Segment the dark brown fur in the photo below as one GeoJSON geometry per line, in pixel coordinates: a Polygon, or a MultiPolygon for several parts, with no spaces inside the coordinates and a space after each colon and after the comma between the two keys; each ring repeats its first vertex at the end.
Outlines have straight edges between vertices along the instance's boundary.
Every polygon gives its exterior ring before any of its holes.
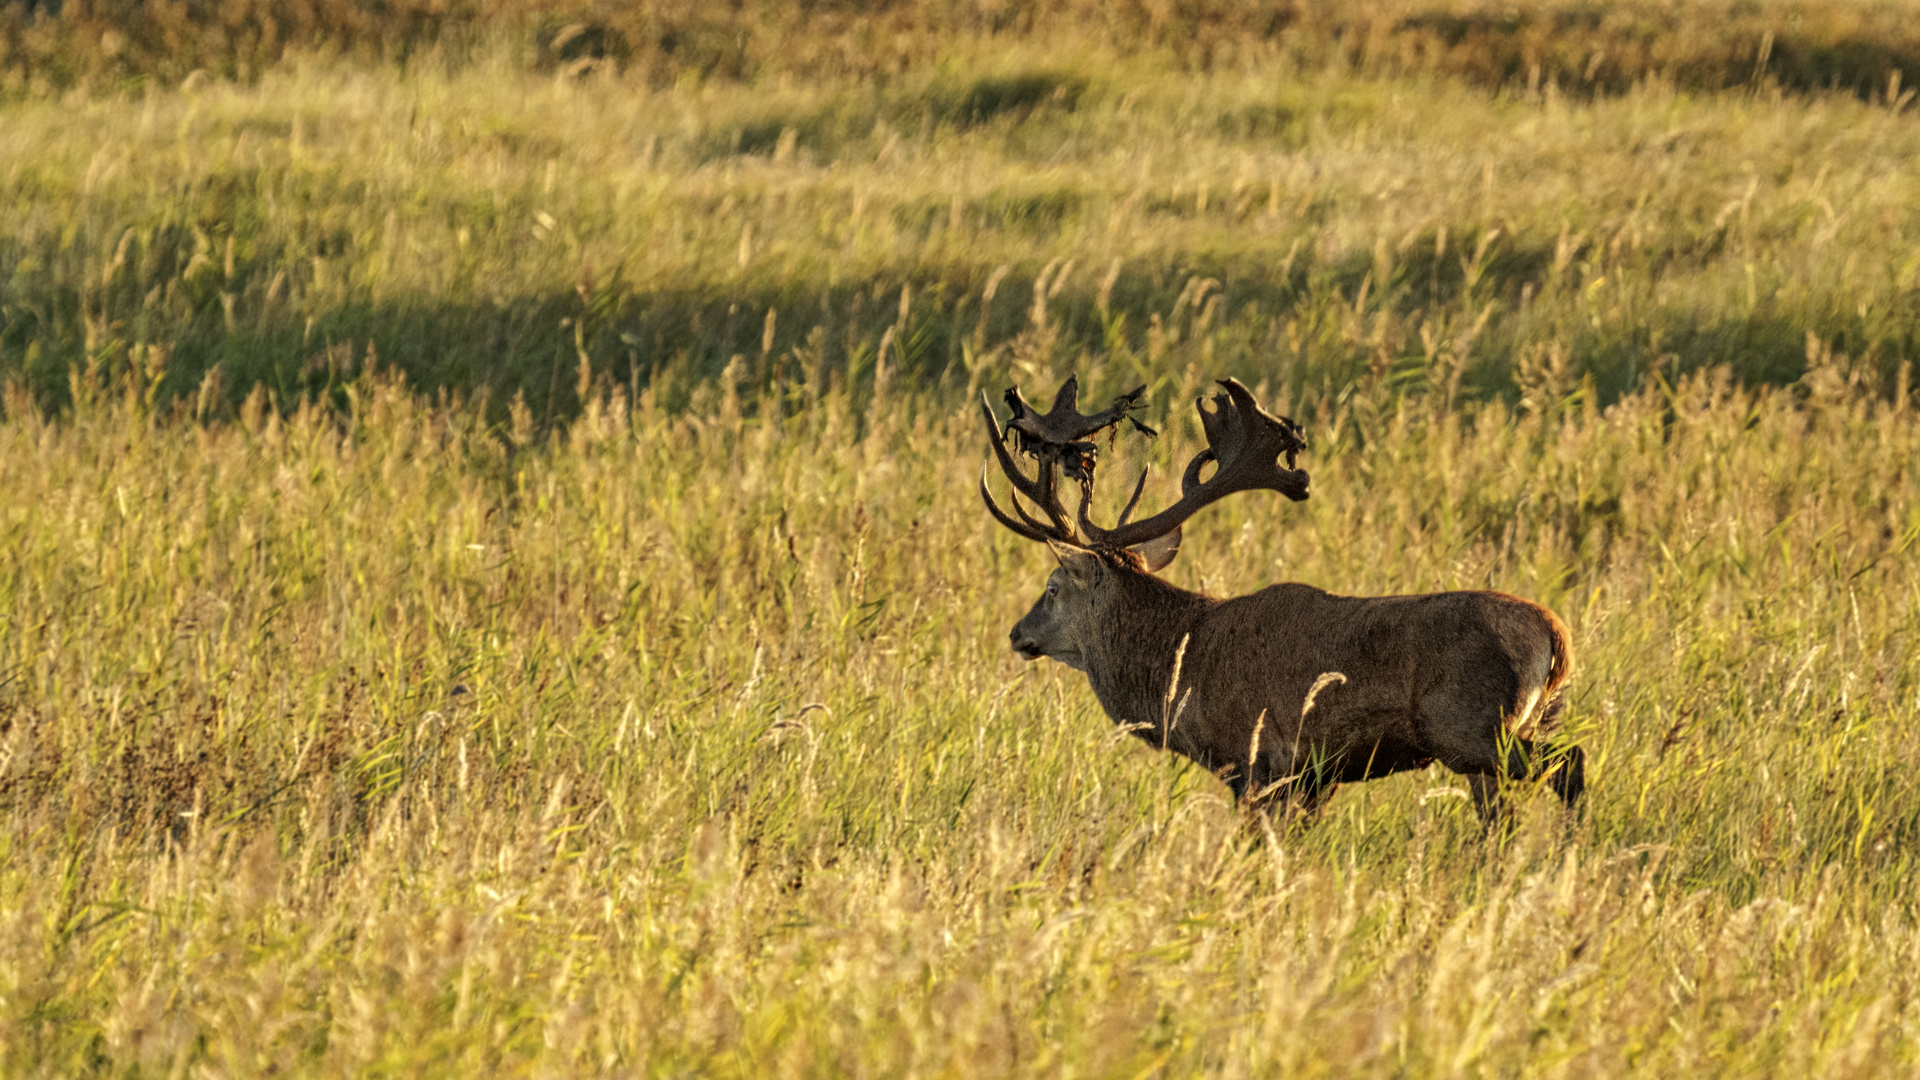
{"type": "Polygon", "coordinates": [[[1567,629],[1553,613],[1531,602],[1497,592],[1453,592],[1414,596],[1344,598],[1304,584],[1279,584],[1239,598],[1219,600],[1173,586],[1146,571],[1137,554],[1055,547],[1062,563],[1041,599],[1011,632],[1013,647],[1027,657],[1054,656],[1084,671],[1107,714],[1148,741],[1187,756],[1222,776],[1237,796],[1267,801],[1288,796],[1309,807],[1338,784],[1424,767],[1434,760],[1469,778],[1477,809],[1488,819],[1497,812],[1497,782],[1545,772],[1552,788],[1571,806],[1584,788],[1584,755],[1575,745],[1540,754],[1530,740],[1554,723],[1572,663],[1567,629]],[[1345,677],[1324,684],[1309,710],[1306,699],[1316,682],[1331,672],[1345,677]],[[1181,654],[1178,685],[1168,704],[1177,655],[1181,654]]]}

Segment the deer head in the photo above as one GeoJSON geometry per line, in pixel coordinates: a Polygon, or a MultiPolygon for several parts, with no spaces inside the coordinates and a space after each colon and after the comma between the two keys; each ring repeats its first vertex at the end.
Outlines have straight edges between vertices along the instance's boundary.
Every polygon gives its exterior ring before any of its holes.
{"type": "Polygon", "coordinates": [[[1195,401],[1208,444],[1185,468],[1180,500],[1143,521],[1129,521],[1144,491],[1144,469],[1113,530],[1094,525],[1088,514],[1097,466],[1097,445],[1089,437],[1126,419],[1151,434],[1128,415],[1146,388],[1120,396],[1109,409],[1088,417],[1077,412],[1078,381],[1070,377],[1047,414],[1038,414],[1012,389],[1005,395],[1014,415],[1003,430],[984,394],[981,404],[990,447],[1014,492],[1011,516],[994,500],[983,465],[979,490],[992,517],[1026,539],[1048,543],[1060,562],[1041,597],[1011,633],[1014,649],[1031,660],[1047,654],[1086,671],[1085,630],[1100,620],[1102,607],[1115,601],[1113,585],[1128,573],[1155,573],[1169,564],[1179,550],[1182,523],[1203,507],[1239,490],[1276,490],[1297,501],[1308,497],[1310,476],[1293,465],[1306,442],[1296,423],[1266,413],[1238,380],[1222,380],[1211,412],[1203,399],[1195,401]],[[1081,487],[1077,515],[1069,516],[1061,500],[1061,473],[1081,487]],[[1030,478],[1015,461],[1015,451],[1037,460],[1037,473],[1030,478]],[[1211,476],[1200,479],[1209,462],[1216,465],[1211,476]],[[1031,514],[1021,498],[1037,509],[1031,514]]]}

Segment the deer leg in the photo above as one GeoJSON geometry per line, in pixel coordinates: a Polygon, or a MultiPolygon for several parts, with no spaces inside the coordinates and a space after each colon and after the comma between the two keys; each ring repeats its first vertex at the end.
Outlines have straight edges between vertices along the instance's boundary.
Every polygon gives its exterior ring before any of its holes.
{"type": "Polygon", "coordinates": [[[1296,801],[1304,813],[1317,812],[1333,795],[1339,787],[1339,783],[1311,774],[1307,777],[1303,777],[1296,789],[1296,801]]]}
{"type": "Polygon", "coordinates": [[[1468,773],[1467,778],[1477,812],[1485,828],[1491,831],[1509,815],[1500,788],[1506,783],[1548,777],[1548,783],[1565,801],[1568,797],[1562,790],[1562,783],[1583,783],[1582,777],[1562,777],[1562,770],[1554,770],[1563,752],[1555,752],[1503,731],[1496,736],[1491,769],[1468,773]]]}
{"type": "Polygon", "coordinates": [[[1570,808],[1576,803],[1585,787],[1584,767],[1585,759],[1584,751],[1576,745],[1537,744],[1527,740],[1515,738],[1510,745],[1503,742],[1505,776],[1509,779],[1545,780],[1547,786],[1570,808]]]}
{"type": "Polygon", "coordinates": [[[1257,809],[1266,810],[1280,817],[1310,819],[1315,816],[1324,804],[1338,789],[1339,783],[1309,772],[1271,789],[1258,785],[1249,785],[1249,794],[1265,792],[1249,799],[1249,804],[1257,809]]]}
{"type": "Polygon", "coordinates": [[[1530,741],[1516,737],[1502,735],[1499,740],[1500,767],[1496,770],[1505,780],[1521,781],[1533,774],[1532,764],[1536,757],[1534,744],[1530,741]]]}
{"type": "Polygon", "coordinates": [[[1236,803],[1244,801],[1251,792],[1257,792],[1262,785],[1251,779],[1252,775],[1236,766],[1229,766],[1215,772],[1229,787],[1236,803]]]}
{"type": "Polygon", "coordinates": [[[1476,812],[1483,825],[1489,829],[1503,813],[1503,801],[1499,788],[1510,775],[1525,776],[1525,756],[1503,736],[1476,725],[1461,723],[1449,727],[1434,725],[1438,737],[1430,748],[1435,758],[1452,772],[1466,778],[1476,812]],[[1516,764],[1521,768],[1518,774],[1511,772],[1516,764]]]}
{"type": "Polygon", "coordinates": [[[1477,814],[1484,828],[1490,830],[1504,816],[1505,810],[1499,788],[1501,782],[1499,777],[1489,772],[1467,773],[1467,780],[1477,814]]]}
{"type": "Polygon", "coordinates": [[[1577,745],[1569,744],[1564,746],[1549,748],[1541,764],[1549,787],[1569,809],[1576,805],[1585,789],[1585,751],[1577,745]]]}

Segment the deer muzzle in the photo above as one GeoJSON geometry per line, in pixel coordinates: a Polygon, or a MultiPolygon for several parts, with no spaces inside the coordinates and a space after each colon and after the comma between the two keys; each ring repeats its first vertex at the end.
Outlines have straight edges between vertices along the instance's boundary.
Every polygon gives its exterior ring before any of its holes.
{"type": "Polygon", "coordinates": [[[1025,659],[1030,661],[1038,659],[1045,655],[1041,646],[1036,642],[1025,636],[1020,626],[1016,625],[1010,634],[1010,643],[1013,650],[1025,659]]]}

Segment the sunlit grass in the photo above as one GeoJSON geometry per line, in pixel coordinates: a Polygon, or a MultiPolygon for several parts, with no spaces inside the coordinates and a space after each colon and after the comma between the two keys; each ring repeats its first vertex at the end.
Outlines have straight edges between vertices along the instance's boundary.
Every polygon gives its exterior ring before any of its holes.
{"type": "MultiPolygon", "coordinates": [[[[990,525],[970,491],[980,442],[965,402],[903,394],[857,413],[846,394],[738,400],[710,384],[677,416],[605,389],[568,432],[521,445],[378,375],[355,380],[346,412],[259,410],[208,427],[156,421],[134,393],[90,392],[64,421],[40,421],[16,392],[0,435],[3,765],[7,852],[0,874],[0,1061],[9,1072],[512,1071],[926,1074],[945,1072],[1502,1074],[1889,1074],[1913,1067],[1915,739],[1914,415],[1849,383],[1845,364],[1821,360],[1789,391],[1738,391],[1721,375],[1648,386],[1604,412],[1582,391],[1518,412],[1355,393],[1314,419],[1316,497],[1303,505],[1243,496],[1197,519],[1173,578],[1228,593],[1290,578],[1358,592],[1497,585],[1551,603],[1573,626],[1580,655],[1567,722],[1593,753],[1591,801],[1571,825],[1540,795],[1506,846],[1483,844],[1461,784],[1439,771],[1346,788],[1315,827],[1270,836],[1235,812],[1212,777],[1113,732],[1075,672],[1016,660],[1003,635],[1041,580],[1046,554],[990,525]]],[[[1198,433],[1176,416],[1153,459],[1184,458],[1198,433]]]]}
{"type": "Polygon", "coordinates": [[[1592,374],[1609,400],[1649,374],[1726,366],[1748,381],[1788,382],[1802,372],[1806,333],[1868,364],[1885,389],[1915,351],[1916,128],[1898,103],[1770,90],[1693,97],[1656,80],[1619,96],[1493,94],[1424,73],[1376,80],[1272,64],[1194,74],[1153,55],[956,44],[956,61],[890,79],[655,87],[627,77],[542,78],[500,56],[455,73],[378,71],[308,57],[243,86],[214,82],[142,96],[8,105],[0,146],[0,366],[57,408],[74,365],[116,374],[166,356],[163,397],[194,392],[217,366],[225,388],[209,404],[224,411],[262,382],[284,403],[327,396],[369,347],[425,390],[489,388],[496,417],[521,392],[539,424],[575,415],[579,358],[635,391],[665,367],[711,377],[736,357],[806,364],[863,392],[883,368],[908,386],[964,389],[984,373],[1040,368],[1065,355],[1114,355],[1151,380],[1191,365],[1331,393],[1366,375],[1468,396],[1520,396],[1543,369],[1592,374]]]}
{"type": "MultiPolygon", "coordinates": [[[[1847,71],[1898,58],[1906,29],[1873,3],[1616,9],[1561,28],[1536,80],[1510,64],[1568,9],[1383,8],[1359,37],[1310,6],[1276,36],[1201,34],[1191,19],[1104,38],[1049,7],[1019,31],[950,38],[929,7],[826,26],[782,58],[754,34],[688,38],[676,56],[603,11],[629,51],[597,66],[479,41],[376,68],[345,29],[341,56],[260,52],[236,30],[170,53],[215,69],[190,79],[137,49],[95,53],[110,18],[31,23],[41,53],[0,52],[0,1019],[0,1072],[9,1075],[323,1075],[1908,1076],[1920,1062],[1914,853],[1920,840],[1920,583],[1914,398],[1916,131],[1905,90],[1812,79],[1812,43],[1876,41],[1847,71]],[[1105,476],[1151,462],[1160,500],[1200,438],[1189,402],[1228,374],[1307,428],[1313,499],[1236,496],[1194,519],[1170,579],[1225,596],[1292,579],[1357,594],[1496,587],[1554,607],[1576,638],[1566,725],[1591,754],[1589,801],[1569,820],[1546,793],[1518,792],[1515,834],[1485,841],[1461,782],[1439,769],[1345,788],[1310,827],[1247,818],[1213,776],[1113,729],[1078,673],[1011,654],[1006,631],[1039,591],[1050,556],[993,525],[977,501],[979,392],[1043,395],[1076,371],[1094,402],[1142,383],[1159,440],[1121,444],[1105,476]],[[1748,32],[1783,16],[1781,61],[1731,80],[1748,32]],[[82,89],[23,86],[54,56],[82,89]],[[1599,40],[1642,43],[1576,80],[1599,40]]],[[[709,30],[733,15],[672,11],[709,30]]]]}

